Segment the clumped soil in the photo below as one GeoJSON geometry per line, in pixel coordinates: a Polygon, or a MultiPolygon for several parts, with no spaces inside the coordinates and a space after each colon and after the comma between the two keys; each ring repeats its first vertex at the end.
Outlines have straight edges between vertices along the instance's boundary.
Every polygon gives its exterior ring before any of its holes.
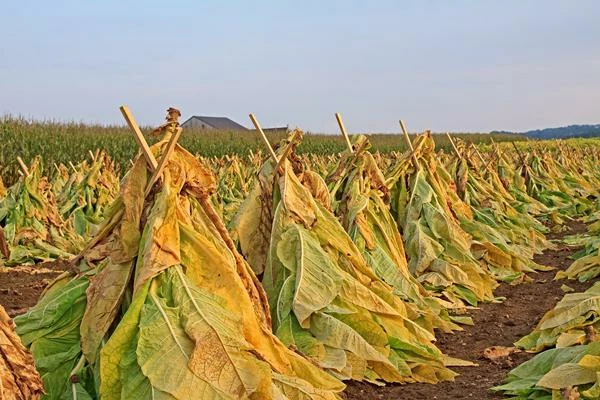
{"type": "Polygon", "coordinates": [[[30,266],[8,267],[0,268],[0,303],[11,317],[24,313],[31,307],[37,303],[39,297],[47,285],[63,272],[69,268],[68,262],[60,260],[30,266]]]}
{"type": "Polygon", "coordinates": [[[555,267],[553,271],[531,274],[532,282],[515,285],[501,284],[495,291],[495,296],[507,298],[501,303],[481,304],[479,309],[470,312],[475,324],[452,334],[437,334],[438,346],[445,353],[451,356],[477,363],[478,367],[452,367],[460,375],[452,382],[443,382],[435,385],[425,384],[390,385],[382,387],[360,382],[349,382],[343,397],[348,400],[394,399],[502,399],[502,396],[489,391],[489,388],[499,384],[510,370],[535,356],[525,352],[516,353],[492,361],[483,357],[484,349],[494,346],[512,347],[513,343],[531,331],[547,311],[553,308],[564,295],[561,285],[565,284],[579,292],[588,289],[594,282],[582,283],[577,281],[553,280],[558,269],[566,269],[572,262],[571,256],[580,249],[563,246],[559,240],[568,235],[586,232],[586,226],[578,221],[569,222],[568,231],[546,235],[557,242],[557,249],[547,251],[533,258],[538,264],[555,267]]]}

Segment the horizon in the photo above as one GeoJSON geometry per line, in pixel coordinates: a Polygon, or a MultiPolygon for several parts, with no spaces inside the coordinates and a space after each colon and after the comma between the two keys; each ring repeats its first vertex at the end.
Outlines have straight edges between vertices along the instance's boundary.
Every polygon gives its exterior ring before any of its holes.
{"type": "MultiPolygon", "coordinates": [[[[74,125],[82,125],[90,127],[113,128],[128,128],[127,122],[103,123],[71,120],[45,119],[40,119],[30,118],[20,115],[6,114],[0,117],[0,122],[8,120],[22,120],[28,123],[39,124],[74,125]]],[[[435,131],[427,129],[418,131],[413,130],[409,130],[409,135],[418,134],[429,130],[433,135],[458,134],[509,134],[522,135],[530,132],[539,131],[547,129],[556,129],[580,126],[590,126],[595,127],[600,126],[600,123],[592,123],[588,124],[572,124],[561,126],[552,126],[524,131],[518,132],[514,131],[496,130],[492,130],[487,132],[479,131],[435,131]]],[[[400,127],[397,131],[380,132],[372,131],[360,131],[348,133],[350,135],[402,135],[400,127]]],[[[330,135],[335,136],[340,134],[339,129],[330,132],[305,130],[299,126],[293,126],[289,125],[287,129],[299,129],[303,130],[305,134],[324,135],[330,135]]],[[[160,125],[162,121],[154,125],[140,124],[141,130],[153,129],[160,125]]],[[[252,126],[248,126],[238,121],[233,121],[241,124],[250,131],[257,130],[252,126]]],[[[274,129],[270,126],[262,126],[263,129],[274,129]]],[[[187,128],[191,130],[198,131],[201,129],[195,128],[187,128]]],[[[181,118],[180,123],[185,122],[187,118],[181,118]]],[[[221,130],[226,133],[235,131],[227,130],[221,130]]],[[[214,131],[219,133],[219,130],[214,131]]]]}
{"type": "Polygon", "coordinates": [[[26,9],[15,3],[5,5],[5,14],[11,16],[0,28],[7,40],[0,44],[3,53],[10,56],[0,59],[0,115],[20,115],[28,119],[108,125],[123,125],[118,106],[127,103],[141,125],[154,126],[162,123],[165,109],[172,105],[182,109],[182,121],[193,115],[225,116],[249,128],[248,112],[254,112],[265,127],[287,125],[313,132],[338,132],[334,112],[342,113],[348,132],[398,133],[398,118],[406,121],[409,131],[461,132],[526,131],[546,128],[598,124],[596,105],[600,99],[600,54],[588,50],[600,45],[600,28],[593,19],[600,13],[600,2],[533,1],[525,3],[514,0],[497,4],[493,1],[420,4],[385,1],[374,4],[334,1],[323,4],[313,1],[297,4],[227,2],[181,3],[165,9],[164,3],[152,2],[125,5],[114,1],[102,3],[34,2],[26,9]]]}

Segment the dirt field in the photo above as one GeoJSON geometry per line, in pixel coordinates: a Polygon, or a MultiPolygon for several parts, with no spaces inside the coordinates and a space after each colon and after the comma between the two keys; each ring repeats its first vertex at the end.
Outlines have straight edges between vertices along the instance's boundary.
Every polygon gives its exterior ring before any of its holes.
{"type": "MultiPolygon", "coordinates": [[[[592,283],[582,284],[576,281],[552,281],[556,271],[533,274],[533,282],[513,286],[502,284],[495,292],[496,296],[506,297],[505,302],[498,304],[482,304],[480,309],[474,311],[472,315],[475,325],[460,332],[438,335],[438,346],[446,353],[452,356],[478,363],[478,367],[453,368],[460,374],[455,381],[432,385],[427,384],[393,385],[382,387],[356,382],[349,382],[343,397],[348,400],[393,399],[496,399],[503,398],[488,391],[490,387],[499,383],[510,369],[532,357],[529,353],[517,353],[496,361],[491,361],[481,356],[484,350],[492,346],[509,346],[532,329],[546,311],[552,308],[564,294],[560,286],[565,284],[578,291],[582,291],[589,287],[592,283]]],[[[64,262],[53,262],[31,267],[7,268],[0,270],[0,302],[11,316],[17,315],[24,312],[36,302],[46,285],[68,267],[64,262]]],[[[577,250],[560,245],[557,250],[548,251],[536,257],[537,263],[563,269],[569,266],[572,261],[570,257],[577,250]]],[[[585,231],[585,225],[578,223],[572,223],[568,232],[549,236],[559,241],[564,235],[585,231]]]]}
{"type": "Polygon", "coordinates": [[[36,304],[39,297],[47,285],[50,283],[68,267],[68,264],[60,260],[56,261],[39,264],[35,266],[23,266],[11,268],[0,268],[0,303],[11,317],[26,312],[28,308],[36,304]]]}
{"type": "MultiPolygon", "coordinates": [[[[514,342],[531,331],[546,311],[554,307],[555,303],[565,295],[561,288],[564,283],[577,291],[585,291],[593,282],[583,284],[577,281],[553,281],[556,270],[532,275],[533,282],[512,286],[503,284],[497,288],[494,295],[507,298],[501,304],[483,304],[471,314],[475,325],[455,334],[438,334],[438,346],[448,355],[478,363],[479,367],[469,367],[453,368],[459,375],[454,382],[446,382],[435,385],[426,384],[392,385],[382,387],[356,382],[350,382],[344,394],[347,400],[386,399],[429,399],[502,399],[503,397],[490,392],[489,388],[498,384],[511,369],[531,358],[533,354],[519,352],[492,362],[482,356],[484,350],[492,346],[512,346],[514,342]]],[[[559,243],[558,250],[547,251],[535,258],[535,262],[560,269],[565,269],[574,261],[569,257],[579,249],[565,247],[559,243]]],[[[564,235],[585,232],[586,228],[583,223],[573,222],[568,232],[548,235],[549,238],[559,241],[564,235]]]]}

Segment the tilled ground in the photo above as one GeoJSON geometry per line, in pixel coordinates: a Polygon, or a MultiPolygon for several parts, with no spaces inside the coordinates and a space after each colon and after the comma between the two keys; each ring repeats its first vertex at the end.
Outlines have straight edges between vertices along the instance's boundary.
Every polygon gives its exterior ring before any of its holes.
{"type": "Polygon", "coordinates": [[[38,264],[34,266],[23,266],[8,268],[0,268],[0,303],[11,317],[25,312],[31,307],[37,303],[39,297],[48,284],[68,268],[68,263],[58,260],[57,261],[38,264]]]}
{"type": "MultiPolygon", "coordinates": [[[[582,284],[576,281],[552,281],[556,271],[533,274],[533,282],[514,286],[502,284],[496,289],[495,296],[507,298],[503,303],[482,304],[481,308],[471,313],[475,325],[453,334],[438,334],[438,344],[441,350],[451,356],[475,362],[479,367],[452,368],[460,374],[453,382],[446,382],[435,385],[424,384],[392,385],[383,387],[357,382],[349,382],[343,397],[348,400],[393,399],[502,399],[487,389],[500,383],[508,371],[534,355],[526,353],[516,353],[493,362],[482,356],[484,350],[492,346],[511,346],[517,340],[531,331],[546,311],[554,307],[555,303],[565,295],[561,287],[564,283],[577,291],[582,291],[590,287],[591,283],[582,284]]],[[[11,316],[21,314],[36,303],[44,288],[64,270],[68,269],[68,263],[58,261],[29,267],[0,268],[0,302],[11,316]]],[[[535,259],[538,263],[560,269],[566,269],[572,262],[571,255],[578,250],[560,245],[558,249],[544,252],[535,259]]],[[[559,240],[567,234],[585,232],[585,225],[578,223],[571,223],[569,232],[548,236],[553,239],[559,240]]]]}
{"type": "MultiPolygon", "coordinates": [[[[533,282],[513,286],[502,283],[495,291],[495,296],[507,298],[504,302],[496,304],[482,304],[478,310],[474,310],[471,314],[475,324],[462,331],[451,334],[438,334],[438,346],[446,354],[477,363],[477,367],[451,368],[460,374],[453,382],[444,382],[436,385],[426,384],[391,385],[383,387],[357,382],[349,382],[344,395],[347,400],[386,399],[478,399],[501,399],[502,396],[490,392],[489,388],[500,383],[511,369],[531,358],[533,354],[521,352],[492,361],[483,357],[483,350],[493,346],[501,346],[512,347],[513,343],[531,331],[546,312],[551,309],[565,294],[561,288],[564,283],[577,291],[584,291],[594,282],[582,283],[575,281],[553,281],[556,270],[548,272],[542,272],[532,275],[533,282]]],[[[578,250],[564,246],[559,243],[559,249],[547,251],[534,259],[540,264],[565,269],[572,263],[571,255],[578,250]]],[[[585,232],[585,225],[575,222],[569,226],[570,231],[548,236],[559,241],[564,235],[585,232]]]]}

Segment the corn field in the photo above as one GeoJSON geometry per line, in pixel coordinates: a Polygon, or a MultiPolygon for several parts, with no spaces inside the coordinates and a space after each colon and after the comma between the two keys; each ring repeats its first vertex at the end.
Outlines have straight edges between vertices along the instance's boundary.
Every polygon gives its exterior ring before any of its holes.
{"type": "MultiPolygon", "coordinates": [[[[45,165],[76,163],[88,158],[89,151],[104,150],[110,154],[119,175],[130,167],[130,161],[136,156],[138,149],[135,141],[125,126],[98,126],[74,123],[38,122],[8,116],[0,119],[0,139],[3,144],[0,150],[0,174],[8,184],[14,183],[18,175],[18,166],[15,161],[15,156],[19,155],[28,164],[37,156],[42,156],[45,165]]],[[[205,157],[223,157],[229,155],[237,155],[245,157],[264,149],[259,134],[255,131],[240,132],[232,131],[209,132],[200,130],[188,129],[179,143],[194,154],[205,157]]],[[[333,155],[345,150],[343,138],[337,135],[308,134],[297,149],[299,154],[333,155]]],[[[400,135],[384,134],[369,134],[374,151],[384,153],[406,150],[406,144],[400,135]]],[[[521,141],[526,139],[518,135],[502,134],[456,134],[456,136],[470,142],[479,143],[484,142],[521,141]]],[[[445,135],[438,135],[436,142],[439,149],[450,150],[450,144],[445,135]]],[[[285,133],[267,132],[270,142],[276,143],[285,137],[285,133]]],[[[150,143],[156,142],[157,138],[149,134],[153,128],[141,127],[150,143]]]]}

